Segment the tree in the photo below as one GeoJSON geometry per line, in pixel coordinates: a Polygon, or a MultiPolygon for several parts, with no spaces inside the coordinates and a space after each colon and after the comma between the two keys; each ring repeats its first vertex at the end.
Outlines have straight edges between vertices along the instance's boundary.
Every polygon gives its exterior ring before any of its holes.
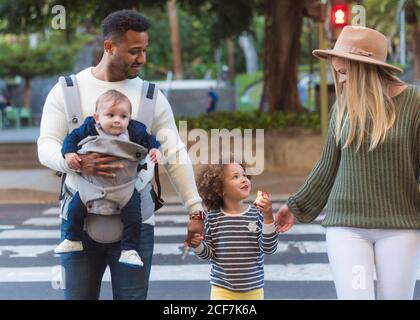
{"type": "MultiPolygon", "coordinates": [[[[264,67],[265,91],[267,95],[270,110],[285,110],[302,111],[298,96],[297,83],[297,68],[299,52],[299,40],[301,32],[303,15],[315,18],[319,13],[319,0],[237,0],[233,1],[215,0],[178,0],[179,5],[189,12],[203,19],[209,23],[211,45],[217,48],[222,42],[231,37],[236,39],[245,31],[251,31],[253,19],[257,14],[264,14],[266,23],[264,49],[264,67]]],[[[63,4],[70,13],[75,16],[74,23],[88,20],[92,23],[97,23],[109,12],[120,9],[130,7],[139,9],[160,7],[164,8],[168,0],[128,0],[123,2],[105,2],[97,0],[88,1],[76,0],[46,0],[33,1],[14,0],[10,6],[25,6],[25,26],[30,26],[34,16],[28,7],[33,7],[36,1],[38,8],[42,3],[47,6],[54,4],[63,4]]],[[[36,13],[41,15],[46,13],[35,8],[36,13]]],[[[36,25],[45,20],[41,17],[36,25]]],[[[2,11],[2,6],[0,2],[0,18],[2,11]]],[[[15,16],[11,21],[20,20],[15,16]]],[[[13,28],[13,24],[8,23],[9,27],[13,28]]],[[[2,16],[10,18],[9,14],[2,16]]]]}
{"type": "Polygon", "coordinates": [[[399,10],[401,5],[405,6],[406,16],[406,21],[409,27],[409,31],[411,34],[411,49],[413,58],[414,76],[416,80],[420,81],[420,0],[406,0],[402,2],[394,0],[367,0],[363,3],[367,7],[367,11],[369,26],[377,29],[387,35],[392,40],[397,33],[398,29],[398,20],[399,10]],[[389,21],[395,21],[395,23],[389,23],[389,21]]]}
{"type": "Polygon", "coordinates": [[[170,37],[172,49],[173,59],[173,65],[174,69],[175,79],[182,79],[183,77],[182,57],[181,52],[181,48],[179,30],[178,19],[177,15],[176,0],[168,0],[167,3],[170,31],[171,37],[170,37]]]}
{"type": "Polygon", "coordinates": [[[31,90],[30,83],[31,79],[37,76],[46,76],[58,74],[71,70],[74,64],[77,53],[83,44],[87,42],[87,37],[79,38],[71,45],[61,42],[54,35],[42,40],[39,44],[34,47],[30,46],[27,36],[10,36],[4,37],[0,40],[0,76],[7,77],[21,76],[24,81],[24,107],[30,108],[31,94],[31,90]]]}
{"type": "Polygon", "coordinates": [[[232,36],[238,37],[245,31],[250,31],[253,17],[257,14],[263,14],[265,18],[264,51],[264,91],[266,95],[270,111],[280,110],[302,111],[303,109],[299,100],[297,85],[298,61],[300,47],[299,43],[302,27],[303,15],[317,19],[320,13],[319,1],[309,0],[297,0],[293,1],[285,0],[243,0],[233,1],[211,0],[207,1],[183,0],[183,4],[191,9],[191,12],[198,12],[202,14],[217,13],[217,17],[212,26],[212,38],[215,43],[220,43],[220,39],[225,39],[232,36]]]}

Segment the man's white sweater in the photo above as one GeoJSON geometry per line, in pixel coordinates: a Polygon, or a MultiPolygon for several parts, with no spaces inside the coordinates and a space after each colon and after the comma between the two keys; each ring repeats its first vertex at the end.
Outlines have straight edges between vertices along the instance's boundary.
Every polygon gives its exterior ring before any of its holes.
{"type": "MultiPolygon", "coordinates": [[[[162,153],[165,157],[164,166],[173,185],[181,197],[184,204],[191,212],[202,209],[201,199],[198,194],[195,183],[194,172],[185,147],[179,136],[170,105],[165,96],[159,90],[157,98],[156,106],[151,133],[158,138],[164,131],[166,136],[169,129],[172,135],[170,140],[162,141],[162,153]],[[187,163],[170,160],[175,159],[188,159],[187,163]],[[177,142],[174,147],[174,137],[177,142]]],[[[63,141],[68,132],[68,126],[64,109],[64,98],[61,86],[58,82],[51,90],[47,97],[43,110],[40,128],[40,136],[38,140],[38,154],[40,162],[51,169],[68,173],[66,182],[70,188],[76,189],[75,173],[68,167],[61,153],[61,149],[63,141]]],[[[92,75],[92,68],[87,68],[76,75],[80,94],[83,118],[94,114],[96,101],[100,95],[111,89],[119,90],[130,99],[132,106],[132,115],[138,115],[143,80],[137,78],[114,82],[108,82],[97,79],[92,75]]]]}

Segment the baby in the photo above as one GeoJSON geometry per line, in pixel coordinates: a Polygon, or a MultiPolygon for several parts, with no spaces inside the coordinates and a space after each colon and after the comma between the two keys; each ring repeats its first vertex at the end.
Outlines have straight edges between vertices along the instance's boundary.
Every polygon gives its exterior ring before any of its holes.
{"type": "Polygon", "coordinates": [[[109,214],[121,212],[123,227],[123,234],[121,242],[121,255],[119,261],[131,267],[138,268],[142,267],[143,263],[138,251],[140,239],[141,225],[141,206],[140,195],[135,188],[138,163],[147,153],[155,164],[160,156],[160,144],[153,135],[148,134],[146,127],[143,123],[131,119],[132,106],[129,99],[119,91],[110,90],[99,96],[93,117],[87,117],[83,124],[71,132],[64,141],[62,148],[62,153],[70,169],[80,172],[81,168],[81,159],[77,153],[100,152],[118,157],[120,162],[125,161],[122,169],[118,170],[113,177],[91,176],[78,176],[78,191],[69,203],[67,222],[64,226],[65,232],[65,239],[55,248],[54,253],[65,253],[83,250],[82,239],[84,220],[88,213],[109,214]],[[98,198],[98,194],[105,195],[98,198]]]}

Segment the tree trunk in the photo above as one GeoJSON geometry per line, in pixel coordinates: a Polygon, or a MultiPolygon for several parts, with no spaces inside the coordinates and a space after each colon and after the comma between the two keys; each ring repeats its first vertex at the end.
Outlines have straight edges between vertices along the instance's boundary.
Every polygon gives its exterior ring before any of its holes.
{"type": "Polygon", "coordinates": [[[167,7],[169,20],[171,43],[173,58],[174,78],[178,80],[183,78],[183,72],[182,61],[180,41],[179,30],[176,5],[176,0],[167,0],[167,7]]]}
{"type": "Polygon", "coordinates": [[[227,53],[229,72],[229,78],[230,80],[234,79],[236,73],[235,60],[235,46],[233,41],[232,38],[228,38],[226,41],[227,49],[227,53]]]}
{"type": "Polygon", "coordinates": [[[31,108],[31,93],[30,78],[26,77],[24,79],[24,91],[23,102],[23,106],[26,108],[31,108]]]}
{"type": "Polygon", "coordinates": [[[266,87],[267,97],[270,111],[304,111],[299,99],[297,84],[298,80],[298,60],[300,49],[300,37],[303,20],[302,12],[303,8],[303,0],[266,0],[265,5],[265,18],[266,16],[264,47],[264,79],[266,87]]]}
{"type": "Polygon", "coordinates": [[[415,24],[417,25],[412,25],[413,31],[412,30],[413,51],[413,55],[414,75],[414,80],[420,83],[420,23],[415,24]]]}

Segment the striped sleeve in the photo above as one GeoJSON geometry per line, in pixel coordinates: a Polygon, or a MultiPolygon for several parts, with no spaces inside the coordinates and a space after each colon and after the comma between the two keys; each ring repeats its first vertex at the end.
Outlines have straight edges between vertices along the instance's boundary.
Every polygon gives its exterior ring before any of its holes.
{"type": "Polygon", "coordinates": [[[273,254],[276,252],[277,248],[278,241],[276,229],[274,223],[268,224],[264,224],[261,220],[262,226],[262,231],[260,241],[260,245],[261,251],[265,254],[273,254]]]}
{"type": "Polygon", "coordinates": [[[210,225],[208,219],[208,215],[207,214],[205,221],[205,238],[203,242],[196,248],[195,252],[199,258],[200,257],[201,259],[208,260],[214,258],[214,250],[211,231],[210,229],[210,225]]]}
{"type": "Polygon", "coordinates": [[[335,140],[335,121],[337,104],[334,104],[330,118],[327,139],[319,160],[306,180],[299,190],[288,199],[287,205],[299,221],[304,223],[308,223],[312,221],[318,216],[325,206],[334,183],[339,165],[341,156],[340,145],[337,146],[335,140]]]}

